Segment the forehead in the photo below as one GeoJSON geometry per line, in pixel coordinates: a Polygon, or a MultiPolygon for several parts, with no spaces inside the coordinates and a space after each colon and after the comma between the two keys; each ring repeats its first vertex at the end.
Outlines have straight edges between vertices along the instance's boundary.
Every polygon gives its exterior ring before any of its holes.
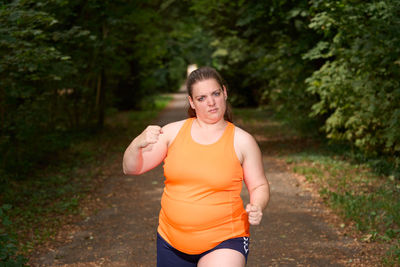
{"type": "Polygon", "coordinates": [[[193,85],[193,89],[192,94],[195,95],[200,95],[207,94],[213,92],[217,90],[221,90],[222,89],[218,82],[214,79],[209,79],[205,80],[199,81],[194,84],[193,85]]]}

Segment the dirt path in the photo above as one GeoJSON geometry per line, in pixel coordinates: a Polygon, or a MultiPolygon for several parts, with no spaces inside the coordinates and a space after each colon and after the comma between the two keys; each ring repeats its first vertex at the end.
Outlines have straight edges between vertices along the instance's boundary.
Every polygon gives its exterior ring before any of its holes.
{"type": "MultiPolygon", "coordinates": [[[[108,177],[96,194],[99,209],[95,214],[61,231],[57,239],[45,252],[38,253],[31,258],[30,263],[34,266],[156,266],[156,246],[155,241],[163,182],[163,171],[161,166],[138,177],[123,176],[121,169],[122,154],[111,166],[107,166],[108,177]]],[[[338,228],[328,223],[329,215],[318,199],[289,172],[284,164],[275,158],[268,156],[268,145],[263,143],[264,164],[267,176],[271,184],[271,201],[260,226],[251,228],[250,256],[247,266],[377,266],[374,255],[368,252],[368,245],[360,243],[341,234],[338,228]]],[[[164,125],[168,122],[185,118],[184,108],[186,102],[184,94],[175,94],[174,99],[159,118],[159,124],[164,125]]],[[[242,194],[245,203],[249,202],[246,189],[242,194]]]]}

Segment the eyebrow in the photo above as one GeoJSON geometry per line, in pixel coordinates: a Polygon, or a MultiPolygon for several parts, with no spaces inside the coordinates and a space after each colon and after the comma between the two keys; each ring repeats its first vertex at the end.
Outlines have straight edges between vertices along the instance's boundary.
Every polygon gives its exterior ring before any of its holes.
{"type": "MultiPolygon", "coordinates": [[[[220,88],[218,89],[217,89],[210,93],[212,94],[218,91],[219,92],[223,90],[220,88]]],[[[205,97],[208,95],[199,95],[194,97],[198,98],[201,97],[205,97]]]]}

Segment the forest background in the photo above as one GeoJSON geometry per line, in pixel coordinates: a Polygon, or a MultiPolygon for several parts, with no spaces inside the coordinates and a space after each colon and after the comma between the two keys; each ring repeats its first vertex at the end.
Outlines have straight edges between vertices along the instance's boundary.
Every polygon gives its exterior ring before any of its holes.
{"type": "MultiPolygon", "coordinates": [[[[353,0],[324,1],[318,0],[230,1],[199,0],[195,1],[155,0],[151,1],[127,0],[22,0],[8,1],[0,0],[0,201],[3,205],[0,211],[0,216],[5,227],[10,223],[5,211],[9,210],[14,188],[21,182],[35,179],[35,171],[55,163],[53,155],[102,132],[105,120],[110,115],[122,110],[146,110],[155,108],[156,95],[176,91],[185,80],[188,64],[208,65],[216,68],[228,82],[230,101],[234,107],[256,107],[270,110],[289,125],[307,134],[339,146],[354,159],[365,162],[379,174],[398,185],[400,178],[400,5],[396,0],[369,1],[353,0]]],[[[389,239],[399,237],[398,214],[386,222],[392,231],[387,235],[389,239]]],[[[4,255],[15,249],[12,236],[2,230],[2,240],[9,245],[4,255]]],[[[394,189],[398,200],[400,187],[394,189]]]]}

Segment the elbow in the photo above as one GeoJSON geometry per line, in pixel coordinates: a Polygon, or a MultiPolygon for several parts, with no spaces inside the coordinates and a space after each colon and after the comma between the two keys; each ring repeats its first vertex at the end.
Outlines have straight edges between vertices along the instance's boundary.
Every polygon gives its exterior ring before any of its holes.
{"type": "Polygon", "coordinates": [[[139,175],[143,173],[139,171],[137,171],[123,169],[123,173],[126,175],[139,175]]]}
{"type": "Polygon", "coordinates": [[[124,166],[123,169],[123,174],[125,175],[129,175],[132,174],[128,171],[130,170],[127,170],[124,166]]]}
{"type": "Polygon", "coordinates": [[[133,161],[128,158],[125,157],[125,154],[122,163],[122,169],[124,174],[127,175],[137,175],[141,174],[141,171],[138,165],[133,161]]]}
{"type": "Polygon", "coordinates": [[[139,170],[137,170],[131,169],[129,168],[124,165],[123,166],[123,171],[124,175],[139,175],[143,173],[139,170]]]}
{"type": "Polygon", "coordinates": [[[131,174],[127,169],[123,168],[123,171],[124,175],[130,175],[131,174]]]}

